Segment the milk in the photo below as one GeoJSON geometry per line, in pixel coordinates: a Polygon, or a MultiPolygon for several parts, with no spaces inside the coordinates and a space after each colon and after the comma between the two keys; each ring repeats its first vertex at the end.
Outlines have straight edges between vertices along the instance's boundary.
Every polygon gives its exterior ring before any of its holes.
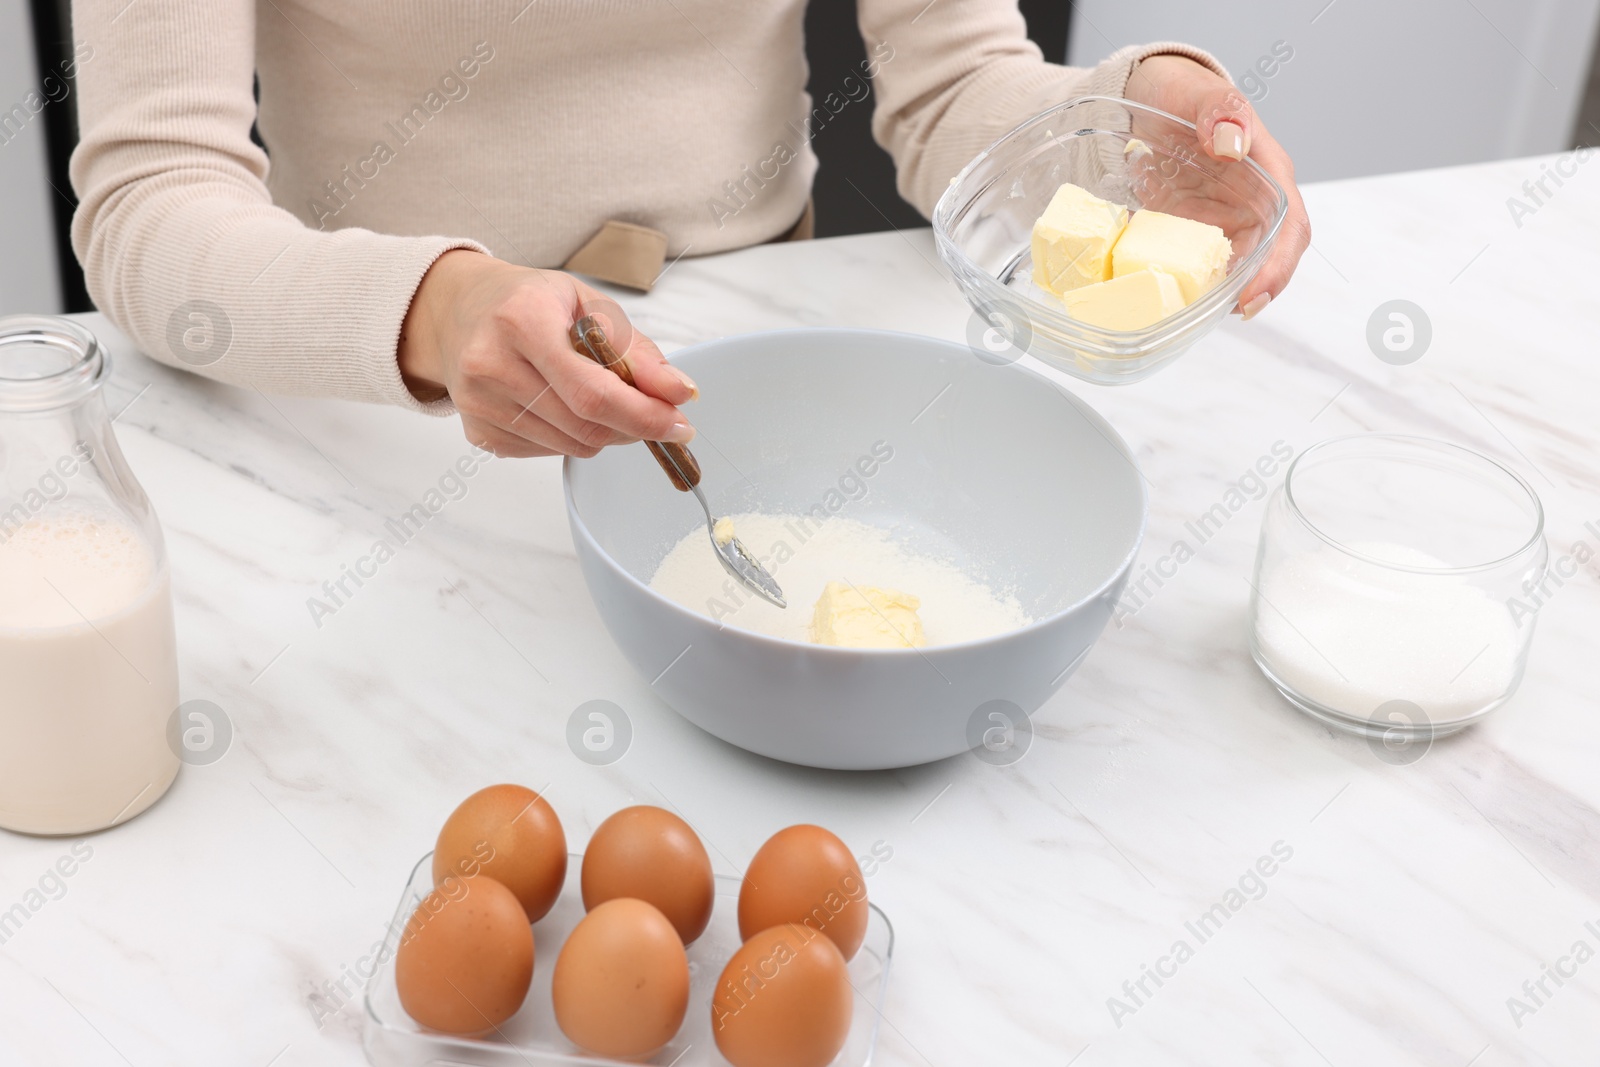
{"type": "Polygon", "coordinates": [[[137,815],[162,795],[175,776],[180,762],[166,740],[167,724],[179,702],[169,577],[141,533],[126,519],[109,512],[53,510],[14,526],[0,527],[0,827],[40,834],[75,834],[114,825],[137,815]]]}

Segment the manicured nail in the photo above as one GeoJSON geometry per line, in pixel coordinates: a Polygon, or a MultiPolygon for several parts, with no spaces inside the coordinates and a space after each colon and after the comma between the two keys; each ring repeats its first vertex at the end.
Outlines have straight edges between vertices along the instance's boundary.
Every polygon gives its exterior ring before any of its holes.
{"type": "Polygon", "coordinates": [[[668,363],[669,370],[690,390],[690,399],[698,399],[700,394],[696,383],[682,370],[668,363]]]}
{"type": "Polygon", "coordinates": [[[1213,141],[1213,150],[1215,155],[1241,161],[1244,157],[1244,138],[1243,129],[1237,124],[1230,122],[1219,122],[1214,126],[1213,141]]]}
{"type": "Polygon", "coordinates": [[[663,436],[661,440],[671,443],[686,444],[692,441],[696,435],[695,429],[686,422],[680,421],[672,425],[667,434],[663,436]]]}
{"type": "Polygon", "coordinates": [[[1270,294],[1264,292],[1258,294],[1240,309],[1243,321],[1248,321],[1264,310],[1271,300],[1270,294]]]}

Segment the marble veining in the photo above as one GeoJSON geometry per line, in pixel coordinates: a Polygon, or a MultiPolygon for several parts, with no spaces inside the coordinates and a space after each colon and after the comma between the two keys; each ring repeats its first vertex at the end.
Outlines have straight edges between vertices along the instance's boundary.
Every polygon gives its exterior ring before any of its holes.
{"type": "MultiPolygon", "coordinates": [[[[735,873],[773,829],[802,819],[832,826],[862,853],[879,841],[893,852],[868,884],[898,933],[878,1062],[917,1065],[1502,1065],[1591,1063],[1600,1040],[1600,962],[1585,962],[1559,986],[1546,973],[1582,941],[1600,951],[1600,720],[1594,706],[1600,536],[1599,309],[1600,171],[1582,171],[1519,228],[1502,207],[1541,162],[1526,160],[1306,187],[1316,240],[1290,290],[1253,323],[1231,321],[1172,367],[1139,386],[1105,390],[1055,376],[1127,437],[1149,482],[1152,515],[1140,563],[1154,563],[1265,454],[1368,428],[1443,436],[1489,452],[1526,476],[1544,498],[1553,557],[1585,547],[1589,561],[1543,602],[1527,680],[1511,703],[1484,724],[1399,764],[1290,710],[1249,661],[1243,620],[1262,501],[1248,497],[1172,576],[1118,620],[1037,720],[1032,748],[1005,768],[966,757],[884,775],[827,773],[774,764],[704,736],[664,707],[611,646],[576,572],[555,461],[493,461],[333,613],[316,617],[307,604],[467,451],[453,420],[216,386],[143,359],[100,317],[88,319],[117,355],[109,397],[123,449],[161,514],[171,552],[185,695],[225,709],[235,738],[218,763],[186,767],[169,796],[129,825],[82,841],[93,854],[48,894],[34,891],[72,842],[0,835],[0,912],[28,901],[0,945],[0,1064],[354,1065],[363,1062],[355,974],[383,934],[404,881],[452,805],[495,779],[546,786],[578,849],[603,817],[630,801],[672,805],[698,826],[720,872],[735,873]],[[578,761],[564,741],[567,716],[591,698],[621,705],[635,730],[628,754],[605,768],[578,761]],[[1431,349],[1407,367],[1379,362],[1364,339],[1372,310],[1395,297],[1418,303],[1432,320],[1431,349]],[[1235,893],[1225,920],[1197,921],[1235,893]]],[[[675,263],[652,295],[618,297],[666,350],[736,332],[806,325],[873,326],[964,339],[969,316],[921,230],[776,246],[675,263]]]]}

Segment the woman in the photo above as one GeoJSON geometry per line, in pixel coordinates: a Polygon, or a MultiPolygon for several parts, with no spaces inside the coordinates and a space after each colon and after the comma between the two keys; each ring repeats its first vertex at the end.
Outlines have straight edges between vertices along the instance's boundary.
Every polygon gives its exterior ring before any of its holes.
{"type": "MultiPolygon", "coordinates": [[[[590,455],[603,446],[642,438],[686,442],[695,433],[679,407],[696,391],[643,336],[628,340],[637,390],[571,351],[566,330],[594,290],[557,266],[645,280],[664,258],[727,250],[804,232],[815,159],[804,136],[809,111],[802,31],[804,0],[497,0],[371,4],[349,0],[75,0],[74,36],[94,49],[79,71],[81,140],[70,171],[80,201],[72,236],[96,304],[153,356],[238,385],[396,404],[435,414],[459,413],[468,439],[503,456],[590,455]],[[251,141],[254,122],[271,158],[251,141]]],[[[1085,93],[1125,96],[1195,121],[1207,155],[1254,158],[1289,190],[1292,213],[1273,258],[1240,298],[1239,311],[1251,317],[1284,287],[1310,236],[1288,159],[1209,55],[1176,43],[1125,48],[1090,70],[1048,65],[1028,39],[1014,0],[859,0],[859,19],[876,94],[873,133],[896,160],[900,193],[926,215],[953,174],[999,134],[1054,104],[1085,93]]]]}

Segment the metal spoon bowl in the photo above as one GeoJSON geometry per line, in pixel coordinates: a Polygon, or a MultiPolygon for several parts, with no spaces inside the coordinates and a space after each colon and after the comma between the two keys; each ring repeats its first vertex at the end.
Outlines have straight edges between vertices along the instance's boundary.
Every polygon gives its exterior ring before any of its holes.
{"type": "MultiPolygon", "coordinates": [[[[782,590],[773,577],[735,536],[720,542],[716,534],[717,522],[700,487],[701,471],[698,463],[685,445],[663,442],[644,441],[677,490],[693,493],[705,512],[708,533],[712,546],[725,570],[745,587],[780,608],[788,607],[782,590]]],[[[615,373],[630,386],[634,384],[632,374],[624,358],[612,347],[596,317],[585,315],[571,327],[570,336],[576,351],[615,373]]]]}
{"type": "Polygon", "coordinates": [[[736,536],[730,536],[727,541],[719,540],[717,530],[720,520],[713,516],[708,503],[697,484],[690,488],[705,512],[712,546],[725,570],[749,589],[780,608],[787,608],[787,603],[781,588],[772,576],[736,536]]]}

